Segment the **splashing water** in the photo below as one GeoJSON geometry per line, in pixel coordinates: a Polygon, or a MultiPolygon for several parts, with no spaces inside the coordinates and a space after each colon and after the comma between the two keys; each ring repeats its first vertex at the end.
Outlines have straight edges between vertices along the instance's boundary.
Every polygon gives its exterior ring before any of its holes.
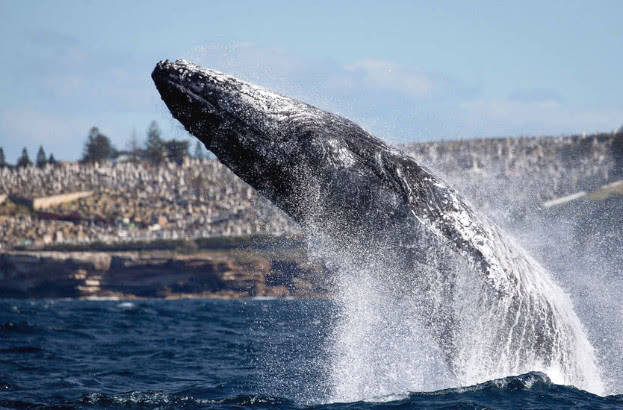
{"type": "MultiPolygon", "coordinates": [[[[507,295],[492,295],[483,282],[482,276],[459,258],[443,261],[452,274],[438,270],[439,263],[419,264],[414,271],[406,270],[374,246],[344,248],[316,231],[308,237],[311,255],[329,265],[336,274],[334,280],[335,296],[339,309],[328,352],[330,358],[329,375],[332,392],[329,402],[347,402],[361,400],[393,400],[414,391],[430,391],[479,383],[496,378],[536,371],[545,372],[554,383],[572,385],[599,394],[605,393],[595,353],[575,312],[570,298],[553,280],[550,274],[535,261],[510,237],[506,236],[495,252],[503,252],[516,266],[521,284],[507,295]],[[454,341],[453,358],[446,357],[433,328],[440,325],[429,320],[448,321],[442,327],[454,341]],[[557,342],[557,346],[546,346],[551,339],[557,342]],[[542,359],[545,355],[551,359],[546,363],[542,359]]],[[[435,258],[448,256],[428,255],[435,258]]]]}

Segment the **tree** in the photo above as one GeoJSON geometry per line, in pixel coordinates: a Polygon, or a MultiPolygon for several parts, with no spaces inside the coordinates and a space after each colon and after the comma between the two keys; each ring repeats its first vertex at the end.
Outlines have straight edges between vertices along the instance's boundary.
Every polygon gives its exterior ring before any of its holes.
{"type": "Polygon", "coordinates": [[[0,147],[0,168],[6,167],[8,165],[6,162],[4,153],[3,148],[0,147]]]}
{"type": "Polygon", "coordinates": [[[97,127],[92,127],[87,138],[84,148],[82,162],[99,162],[113,157],[116,151],[109,138],[101,133],[97,127]]]}
{"type": "Polygon", "coordinates": [[[49,165],[56,166],[58,163],[53,154],[51,153],[49,157],[48,162],[49,165]]]}
{"type": "Polygon", "coordinates": [[[165,152],[164,143],[161,137],[161,133],[156,121],[152,121],[147,131],[146,149],[146,153],[148,158],[152,163],[156,164],[160,164],[165,158],[165,152]]]}
{"type": "Polygon", "coordinates": [[[25,167],[32,166],[32,162],[29,157],[26,147],[24,147],[21,155],[18,159],[17,163],[17,167],[25,167]]]}
{"type": "Polygon", "coordinates": [[[37,167],[41,168],[45,166],[48,163],[46,155],[42,146],[41,145],[37,154],[36,161],[36,163],[37,167]]]}
{"type": "Polygon", "coordinates": [[[185,156],[189,156],[189,141],[185,141],[181,140],[171,139],[163,143],[165,148],[167,157],[170,161],[174,161],[178,164],[182,164],[185,156]]]}
{"type": "Polygon", "coordinates": [[[131,156],[133,162],[137,162],[140,149],[139,148],[136,132],[135,128],[132,132],[130,139],[127,143],[127,147],[131,156]]]}

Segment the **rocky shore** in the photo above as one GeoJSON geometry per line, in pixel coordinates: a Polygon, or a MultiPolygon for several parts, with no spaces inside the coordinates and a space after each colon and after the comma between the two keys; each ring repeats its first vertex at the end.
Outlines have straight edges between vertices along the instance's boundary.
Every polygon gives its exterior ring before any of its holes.
{"type": "Polygon", "coordinates": [[[0,254],[0,297],[19,298],[29,297],[74,298],[119,298],[123,299],[144,298],[172,298],[195,297],[228,298],[253,297],[324,297],[329,293],[322,266],[309,264],[304,259],[262,254],[258,252],[230,251],[205,251],[188,254],[181,254],[169,251],[110,252],[7,251],[0,254]]]}

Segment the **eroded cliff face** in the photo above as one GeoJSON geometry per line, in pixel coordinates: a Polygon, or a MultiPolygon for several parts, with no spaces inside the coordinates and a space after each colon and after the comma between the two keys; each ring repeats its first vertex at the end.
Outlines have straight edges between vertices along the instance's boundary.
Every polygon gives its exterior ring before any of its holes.
{"type": "Polygon", "coordinates": [[[233,298],[263,296],[279,296],[314,297],[327,295],[327,286],[321,279],[324,275],[321,267],[308,264],[304,261],[272,259],[259,255],[212,251],[183,255],[165,251],[137,252],[44,252],[10,251],[0,254],[0,297],[99,298],[113,297],[124,298],[160,298],[205,297],[233,298]]]}

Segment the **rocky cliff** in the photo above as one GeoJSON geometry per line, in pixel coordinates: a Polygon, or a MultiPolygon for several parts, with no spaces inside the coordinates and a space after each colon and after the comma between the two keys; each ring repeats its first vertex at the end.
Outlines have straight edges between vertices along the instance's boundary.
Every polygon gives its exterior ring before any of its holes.
{"type": "Polygon", "coordinates": [[[0,297],[29,297],[128,298],[145,298],[214,297],[227,298],[267,296],[319,297],[327,294],[326,278],[322,267],[309,264],[300,259],[274,257],[240,251],[204,251],[191,254],[177,254],[171,251],[127,252],[95,252],[10,251],[0,254],[0,297]]]}

